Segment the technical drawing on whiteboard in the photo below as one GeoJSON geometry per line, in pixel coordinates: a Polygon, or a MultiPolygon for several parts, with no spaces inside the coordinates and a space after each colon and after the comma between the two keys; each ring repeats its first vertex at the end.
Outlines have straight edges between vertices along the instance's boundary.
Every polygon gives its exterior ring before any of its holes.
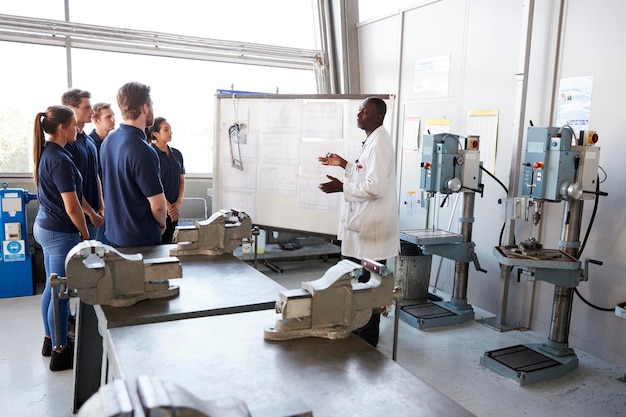
{"type": "Polygon", "coordinates": [[[247,144],[247,125],[242,123],[234,122],[229,128],[229,137],[231,156],[231,162],[233,167],[243,171],[243,165],[240,144],[247,144]]]}

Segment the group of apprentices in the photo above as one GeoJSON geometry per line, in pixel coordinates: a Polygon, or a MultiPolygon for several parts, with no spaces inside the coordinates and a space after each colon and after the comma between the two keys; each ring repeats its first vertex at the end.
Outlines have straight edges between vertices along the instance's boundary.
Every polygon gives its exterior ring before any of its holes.
{"type": "Polygon", "coordinates": [[[51,106],[44,112],[37,114],[34,127],[34,178],[40,207],[34,222],[33,235],[43,250],[46,281],[41,303],[44,328],[43,356],[51,356],[50,369],[56,371],[71,369],[73,365],[73,348],[68,337],[69,299],[58,300],[59,335],[55,334],[52,290],[48,279],[53,273],[65,277],[65,256],[81,240],[98,239],[116,247],[148,246],[171,242],[176,225],[184,191],[184,178],[185,170],[181,153],[168,145],[172,137],[171,125],[162,117],[155,120],[149,86],[131,81],[117,91],[117,101],[124,121],[114,130],[115,120],[110,105],[101,102],[92,108],[89,92],[76,89],[68,90],[62,97],[62,105],[51,106]],[[83,130],[85,124],[91,122],[95,111],[99,111],[94,120],[96,127],[89,137],[83,130]]]}

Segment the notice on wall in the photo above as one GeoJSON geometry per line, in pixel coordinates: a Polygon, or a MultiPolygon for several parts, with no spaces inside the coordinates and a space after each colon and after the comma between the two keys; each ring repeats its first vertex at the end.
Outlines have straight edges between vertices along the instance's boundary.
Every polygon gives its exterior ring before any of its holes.
{"type": "Polygon", "coordinates": [[[431,119],[425,119],[425,128],[427,134],[450,133],[451,120],[446,118],[435,118],[431,119]]]}
{"type": "Polygon", "coordinates": [[[413,94],[415,98],[436,97],[444,97],[448,95],[450,68],[450,55],[445,55],[441,56],[433,57],[415,60],[415,73],[413,94]]]}
{"type": "Polygon", "coordinates": [[[556,127],[561,127],[567,125],[571,126],[576,135],[582,130],[588,130],[589,123],[593,82],[593,76],[584,77],[564,78],[560,80],[557,104],[556,127]]]}
{"type": "Polygon", "coordinates": [[[497,145],[497,134],[499,114],[499,110],[476,110],[468,112],[467,123],[467,136],[479,136],[479,142],[480,158],[483,163],[484,168],[491,172],[495,172],[495,165],[497,145]]]}
{"type": "Polygon", "coordinates": [[[405,115],[404,120],[403,126],[403,130],[402,145],[404,150],[415,150],[415,151],[419,149],[419,132],[421,116],[419,115],[405,115]]]}

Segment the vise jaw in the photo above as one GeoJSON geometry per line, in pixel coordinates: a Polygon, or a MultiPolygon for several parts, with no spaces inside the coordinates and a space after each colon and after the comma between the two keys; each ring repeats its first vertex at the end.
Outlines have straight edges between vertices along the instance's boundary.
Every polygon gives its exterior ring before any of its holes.
{"type": "Polygon", "coordinates": [[[169,286],[169,279],[182,278],[182,267],[178,259],[174,257],[164,258],[144,259],[142,254],[122,254],[114,248],[95,240],[90,240],[79,243],[67,254],[65,262],[66,268],[66,286],[70,289],[76,289],[81,301],[94,305],[109,305],[117,307],[130,306],[142,300],[174,296],[179,294],[179,286],[169,286]]]}
{"type": "Polygon", "coordinates": [[[174,239],[177,243],[176,248],[170,250],[170,255],[174,256],[181,255],[219,255],[231,252],[241,244],[243,238],[251,238],[251,234],[252,226],[250,217],[245,213],[241,211],[233,210],[228,211],[222,209],[212,214],[210,218],[202,221],[196,221],[194,225],[190,226],[177,226],[174,235],[174,239]]]}
{"type": "Polygon", "coordinates": [[[306,337],[319,337],[331,339],[347,338],[352,331],[364,326],[372,316],[372,309],[389,307],[392,303],[394,282],[393,274],[385,265],[369,260],[362,260],[362,266],[348,260],[342,260],[332,267],[318,280],[303,282],[301,289],[281,291],[276,306],[276,312],[282,315],[282,319],[277,319],[275,326],[265,328],[264,338],[268,340],[285,340],[306,337]],[[364,269],[371,271],[370,280],[365,283],[357,282],[355,278],[357,272],[364,269]]]}
{"type": "Polygon", "coordinates": [[[311,407],[298,397],[292,397],[285,400],[279,399],[267,404],[262,404],[250,409],[242,399],[230,396],[206,400],[195,395],[187,389],[174,383],[143,375],[134,380],[128,381],[117,379],[103,386],[85,402],[78,412],[78,417],[169,417],[173,416],[192,417],[314,417],[311,407]]]}

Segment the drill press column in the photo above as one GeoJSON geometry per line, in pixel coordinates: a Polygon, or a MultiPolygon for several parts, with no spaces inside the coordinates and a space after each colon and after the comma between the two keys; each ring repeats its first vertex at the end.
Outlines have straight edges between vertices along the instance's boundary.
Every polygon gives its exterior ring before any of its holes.
{"type": "MultiPolygon", "coordinates": [[[[460,308],[468,306],[467,301],[467,294],[469,270],[469,262],[455,262],[455,273],[453,294],[450,303],[460,308]]],[[[461,205],[463,212],[461,220],[461,233],[464,242],[468,243],[472,241],[472,234],[474,218],[474,212],[475,192],[463,192],[461,195],[461,205]]]]}
{"type": "MultiPolygon", "coordinates": [[[[563,287],[555,286],[550,332],[548,340],[548,345],[556,350],[554,354],[561,356],[562,355],[573,354],[573,350],[569,348],[568,343],[574,288],[563,287]]],[[[582,216],[583,200],[576,200],[570,199],[566,201],[561,239],[559,243],[559,249],[571,255],[575,258],[578,258],[579,247],[580,243],[580,227],[582,220],[582,216]]]]}

